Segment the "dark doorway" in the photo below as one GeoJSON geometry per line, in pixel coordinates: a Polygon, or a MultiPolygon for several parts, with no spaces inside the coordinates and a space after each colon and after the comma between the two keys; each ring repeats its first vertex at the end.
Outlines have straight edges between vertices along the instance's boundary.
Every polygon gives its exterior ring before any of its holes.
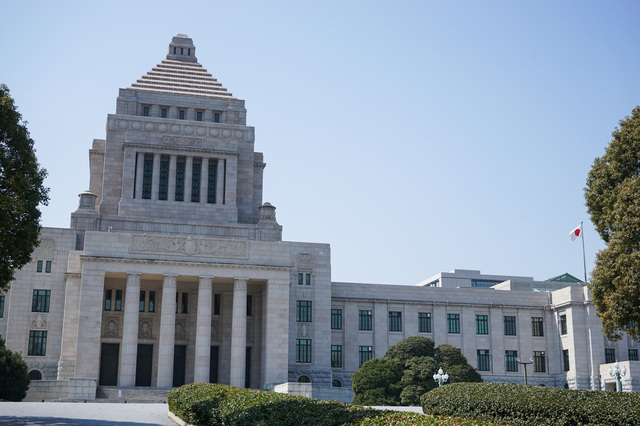
{"type": "Polygon", "coordinates": [[[185,374],[186,352],[186,345],[175,345],[174,350],[173,382],[173,387],[177,387],[182,386],[185,382],[185,374]]]}
{"type": "Polygon", "coordinates": [[[119,344],[114,344],[102,343],[101,348],[100,370],[99,377],[99,385],[104,386],[117,386],[119,357],[119,344]]]}
{"type": "Polygon", "coordinates": [[[152,368],[153,345],[138,344],[137,352],[136,375],[136,379],[135,386],[151,386],[152,368]]]}
{"type": "Polygon", "coordinates": [[[246,350],[245,369],[245,388],[250,388],[251,380],[250,381],[251,375],[251,348],[247,346],[246,350]]]}
{"type": "Polygon", "coordinates": [[[219,346],[211,346],[210,351],[210,364],[209,383],[218,383],[218,373],[219,351],[219,346]]]}

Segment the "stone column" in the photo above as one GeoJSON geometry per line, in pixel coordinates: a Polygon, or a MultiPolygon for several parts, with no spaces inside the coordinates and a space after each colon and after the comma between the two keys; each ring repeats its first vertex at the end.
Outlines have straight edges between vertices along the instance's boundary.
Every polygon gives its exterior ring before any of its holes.
{"type": "Polygon", "coordinates": [[[152,179],[151,200],[158,200],[159,191],[160,169],[160,161],[161,157],[160,154],[154,154],[153,160],[152,179]]]}
{"type": "Polygon", "coordinates": [[[144,158],[144,152],[138,152],[137,155],[136,178],[135,183],[135,199],[142,199],[143,184],[144,158]]]}
{"type": "Polygon", "coordinates": [[[211,332],[212,293],[212,277],[200,277],[199,281],[197,311],[196,336],[194,376],[194,382],[209,382],[210,360],[211,332]]]}
{"type": "Polygon", "coordinates": [[[263,343],[264,351],[262,355],[262,389],[273,389],[275,385],[288,381],[289,323],[289,276],[279,279],[270,279],[266,285],[265,296],[263,300],[263,343]]]}
{"type": "Polygon", "coordinates": [[[62,331],[62,341],[59,361],[58,363],[57,380],[68,380],[74,376],[75,368],[75,362],[77,355],[77,347],[79,316],[79,308],[81,281],[81,275],[78,273],[67,273],[65,276],[65,306],[62,331]]]}
{"type": "Polygon", "coordinates": [[[169,165],[168,188],[168,196],[167,194],[168,201],[175,201],[175,189],[176,171],[177,155],[171,155],[169,165]]]}
{"type": "Polygon", "coordinates": [[[121,355],[119,385],[124,387],[135,386],[138,336],[139,310],[140,284],[140,273],[130,272],[127,276],[123,323],[123,331],[121,355]]]}
{"type": "Polygon", "coordinates": [[[204,204],[208,203],[208,182],[209,162],[209,158],[202,158],[201,167],[201,180],[200,187],[201,195],[200,202],[204,204]]]}
{"type": "Polygon", "coordinates": [[[230,374],[230,386],[245,387],[246,336],[246,310],[247,288],[247,278],[234,278],[234,284],[233,301],[232,324],[231,347],[230,374]]]}
{"type": "Polygon", "coordinates": [[[225,167],[225,163],[224,159],[218,159],[217,169],[216,190],[216,203],[220,205],[224,204],[224,193],[225,167]]]}
{"type": "Polygon", "coordinates": [[[80,287],[79,308],[77,342],[76,362],[74,378],[90,378],[97,379],[99,375],[100,363],[101,338],[102,322],[102,304],[104,291],[105,271],[85,270],[86,264],[83,267],[80,287]]]}
{"type": "Polygon", "coordinates": [[[191,202],[192,186],[193,161],[193,156],[187,156],[185,166],[185,176],[184,183],[185,181],[184,196],[184,202],[191,202]]]}
{"type": "Polygon", "coordinates": [[[174,355],[175,333],[175,299],[177,284],[177,276],[165,274],[163,281],[163,286],[161,308],[160,331],[158,346],[158,368],[157,387],[164,388],[172,387],[173,383],[173,367],[174,355]]]}

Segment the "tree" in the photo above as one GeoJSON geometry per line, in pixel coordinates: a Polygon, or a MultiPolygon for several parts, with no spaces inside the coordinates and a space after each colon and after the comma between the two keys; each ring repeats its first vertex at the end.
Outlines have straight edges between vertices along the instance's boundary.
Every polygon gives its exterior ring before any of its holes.
{"type": "Polygon", "coordinates": [[[0,400],[16,401],[20,401],[24,399],[28,390],[30,381],[28,375],[28,367],[26,363],[22,358],[21,354],[13,352],[5,347],[5,341],[0,337],[0,400]]]}
{"type": "Polygon", "coordinates": [[[588,175],[585,191],[586,206],[597,231],[606,244],[606,248],[597,253],[595,265],[589,285],[597,312],[603,323],[603,331],[608,339],[617,340],[622,336],[621,332],[626,332],[636,341],[640,335],[640,106],[635,106],[631,115],[624,118],[612,134],[612,139],[603,156],[596,158],[588,175]]]}
{"type": "Polygon", "coordinates": [[[374,358],[364,363],[352,376],[352,388],[355,394],[353,401],[354,404],[376,405],[399,405],[400,401],[399,396],[401,391],[400,380],[402,376],[403,368],[403,364],[399,360],[388,358],[374,358]]]}
{"type": "Polygon", "coordinates": [[[433,376],[441,366],[449,374],[450,382],[481,382],[482,378],[475,368],[471,367],[459,349],[451,345],[444,344],[434,349],[434,341],[428,338],[415,336],[408,338],[390,347],[383,358],[368,361],[352,376],[354,396],[354,403],[369,405],[419,405],[421,395],[437,386],[433,376]]]}
{"type": "Polygon", "coordinates": [[[48,205],[48,188],[42,186],[47,172],[38,165],[33,146],[34,142],[31,138],[21,115],[17,110],[6,85],[0,83],[0,231],[2,235],[0,242],[0,290],[7,288],[13,279],[15,270],[20,268],[31,260],[31,254],[37,245],[40,229],[40,213],[38,205],[48,205]]]}

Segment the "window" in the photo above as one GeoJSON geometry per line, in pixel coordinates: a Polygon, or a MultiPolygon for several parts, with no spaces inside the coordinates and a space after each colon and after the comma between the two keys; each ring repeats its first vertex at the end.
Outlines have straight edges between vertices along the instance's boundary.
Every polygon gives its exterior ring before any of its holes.
{"type": "Polygon", "coordinates": [[[476,334],[482,334],[484,335],[489,334],[488,325],[488,315],[476,315],[476,334]]]}
{"type": "Polygon", "coordinates": [[[302,301],[298,300],[296,303],[296,322],[312,322],[312,301],[302,301]]]}
{"type": "Polygon", "coordinates": [[[342,329],[342,309],[332,309],[331,312],[331,329],[335,330],[339,330],[342,329]]]}
{"type": "Polygon", "coordinates": [[[180,120],[184,120],[185,118],[185,110],[179,110],[179,118],[180,120]]]}
{"type": "Polygon", "coordinates": [[[220,121],[220,113],[214,113],[214,122],[219,123],[220,121]]]}
{"type": "Polygon", "coordinates": [[[563,371],[565,371],[565,372],[570,370],[569,351],[568,349],[562,351],[563,357],[563,371]]]}
{"type": "Polygon", "coordinates": [[[201,163],[192,163],[192,185],[191,202],[198,203],[200,202],[200,194],[201,172],[201,163]]]}
{"type": "Polygon", "coordinates": [[[402,313],[400,312],[389,312],[389,331],[402,331],[402,313]]]}
{"type": "Polygon", "coordinates": [[[532,328],[532,336],[535,336],[539,337],[544,336],[543,323],[543,319],[540,317],[533,317],[531,318],[532,328]]]}
{"type": "Polygon", "coordinates": [[[607,364],[616,362],[615,353],[615,349],[613,348],[605,348],[605,363],[607,363],[607,364]]]}
{"type": "Polygon", "coordinates": [[[359,313],[359,330],[372,330],[372,311],[370,310],[360,310],[359,313]]]}
{"type": "Polygon", "coordinates": [[[303,281],[304,275],[303,273],[298,273],[298,285],[303,285],[303,281]]]}
{"type": "Polygon", "coordinates": [[[491,280],[476,280],[472,279],[471,282],[471,286],[474,287],[478,287],[487,288],[500,283],[503,281],[491,280]]]}
{"type": "Polygon", "coordinates": [[[181,313],[184,314],[188,313],[188,293],[184,292],[182,294],[181,313]]]}
{"type": "Polygon", "coordinates": [[[373,358],[373,355],[372,346],[359,346],[359,366],[361,366],[367,361],[373,358]]]}
{"type": "Polygon", "coordinates": [[[490,371],[491,367],[490,356],[489,350],[477,350],[477,370],[480,371],[490,371]]]}
{"type": "Polygon", "coordinates": [[[214,294],[214,307],[213,311],[214,315],[220,315],[221,301],[221,295],[219,294],[214,294]]]}
{"type": "Polygon", "coordinates": [[[331,366],[334,368],[342,368],[342,345],[332,345],[331,348],[331,366]]]}
{"type": "Polygon", "coordinates": [[[46,354],[47,331],[43,331],[31,330],[29,334],[28,353],[29,356],[45,356],[46,354]]]}
{"type": "Polygon", "coordinates": [[[543,351],[534,351],[533,354],[533,362],[534,372],[546,372],[546,359],[545,352],[543,351]]]}
{"type": "Polygon", "coordinates": [[[160,159],[159,182],[159,186],[158,191],[159,189],[158,198],[160,200],[168,200],[168,192],[169,170],[169,161],[165,159],[160,159]]]}
{"type": "Polygon", "coordinates": [[[146,298],[145,291],[140,291],[139,304],[139,312],[144,312],[145,310],[145,300],[146,298]]]}
{"type": "Polygon", "coordinates": [[[305,284],[307,285],[311,285],[311,275],[312,274],[308,273],[306,274],[305,275],[305,280],[306,278],[305,284]]]}
{"type": "Polygon", "coordinates": [[[156,292],[154,291],[149,291],[148,310],[148,312],[155,312],[155,296],[156,292]]]}
{"type": "Polygon", "coordinates": [[[208,180],[207,199],[207,203],[216,203],[216,193],[217,171],[217,165],[215,164],[218,160],[211,160],[213,164],[210,162],[208,168],[208,180]]]}
{"type": "Polygon", "coordinates": [[[197,111],[196,114],[196,121],[203,121],[203,113],[201,111],[197,111]]]}
{"type": "Polygon", "coordinates": [[[175,194],[174,201],[184,201],[184,190],[185,168],[185,163],[183,158],[181,161],[177,161],[176,166],[175,194]]]}
{"type": "Polygon", "coordinates": [[[149,107],[145,107],[147,106],[143,107],[143,116],[149,116],[149,107]]]}
{"type": "Polygon", "coordinates": [[[45,264],[45,273],[51,273],[51,271],[52,261],[46,261],[45,264]]]}
{"type": "Polygon", "coordinates": [[[296,339],[296,362],[301,363],[311,363],[311,339],[296,339]]]}
{"type": "Polygon", "coordinates": [[[116,290],[115,303],[115,311],[121,311],[122,309],[122,297],[123,291],[121,290],[116,290]]]}
{"type": "Polygon", "coordinates": [[[40,273],[42,272],[43,268],[43,262],[42,260],[38,260],[37,263],[37,272],[40,273]]]}
{"type": "MultiPolygon", "coordinates": [[[[628,351],[628,355],[629,361],[638,361],[638,350],[636,349],[629,349],[628,351]]],[[[1,314],[0,312],[0,316],[1,318],[1,314]]]]}
{"type": "Polygon", "coordinates": [[[51,290],[33,290],[32,307],[32,312],[49,312],[50,296],[51,290]]]}
{"type": "Polygon", "coordinates": [[[516,334],[516,317],[514,316],[504,316],[504,334],[506,335],[515,336],[516,334]]]}
{"type": "Polygon", "coordinates": [[[246,315],[248,316],[252,316],[252,295],[247,295],[246,304],[246,315]]]}
{"type": "Polygon", "coordinates": [[[297,381],[297,382],[302,383],[310,383],[310,380],[308,376],[302,375],[301,377],[300,375],[297,381]]]}
{"type": "Polygon", "coordinates": [[[0,295],[0,318],[3,318],[4,313],[4,309],[5,297],[3,294],[1,297],[0,295]]]}
{"type": "Polygon", "coordinates": [[[508,350],[506,351],[505,352],[505,367],[507,372],[517,372],[518,370],[517,355],[517,351],[512,350],[508,350]]]}
{"type": "Polygon", "coordinates": [[[341,381],[337,379],[333,379],[332,382],[332,387],[342,387],[342,383],[341,381]]]}
{"type": "Polygon", "coordinates": [[[151,199],[152,180],[153,172],[153,158],[144,158],[143,165],[143,171],[142,194],[142,199],[151,199]]]}
{"type": "Polygon", "coordinates": [[[560,331],[561,335],[566,335],[567,333],[567,320],[566,315],[561,315],[560,318],[560,331]]]}
{"type": "Polygon", "coordinates": [[[430,333],[431,331],[431,313],[418,313],[418,331],[421,332],[430,333]]]}
{"type": "Polygon", "coordinates": [[[460,315],[458,314],[447,314],[447,329],[448,333],[457,334],[461,333],[460,332],[460,315]]]}
{"type": "Polygon", "coordinates": [[[166,108],[162,108],[161,111],[161,118],[167,118],[167,110],[166,108]]]}
{"type": "Polygon", "coordinates": [[[29,380],[42,380],[42,373],[38,370],[33,370],[28,373],[29,380]]]}

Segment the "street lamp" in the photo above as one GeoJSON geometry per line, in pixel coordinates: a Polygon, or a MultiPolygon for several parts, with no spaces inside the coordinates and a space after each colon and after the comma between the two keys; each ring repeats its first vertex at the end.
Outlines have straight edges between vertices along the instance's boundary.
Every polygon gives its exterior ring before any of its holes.
{"type": "Polygon", "coordinates": [[[533,363],[533,359],[530,358],[530,362],[522,361],[521,362],[519,358],[517,358],[517,363],[523,365],[524,367],[524,384],[527,385],[527,365],[531,364],[533,363]]]}
{"type": "Polygon", "coordinates": [[[625,365],[622,369],[620,369],[618,361],[616,361],[613,367],[611,366],[610,365],[609,372],[610,376],[616,378],[616,389],[617,393],[622,391],[622,387],[621,378],[622,377],[626,376],[627,370],[625,365]]]}
{"type": "Polygon", "coordinates": [[[438,372],[437,373],[433,375],[433,378],[438,384],[440,386],[444,385],[448,380],[449,376],[448,374],[443,372],[442,368],[439,368],[438,372]]]}

